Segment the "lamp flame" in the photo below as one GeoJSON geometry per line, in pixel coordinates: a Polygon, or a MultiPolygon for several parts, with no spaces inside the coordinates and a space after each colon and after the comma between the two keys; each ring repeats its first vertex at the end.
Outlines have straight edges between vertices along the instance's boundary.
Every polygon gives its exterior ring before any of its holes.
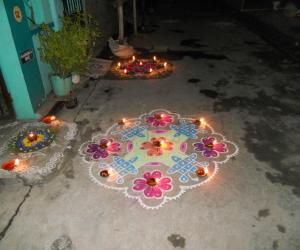
{"type": "Polygon", "coordinates": [[[153,56],[153,60],[156,61],[157,59],[157,57],[155,56],[153,56]]]}
{"type": "Polygon", "coordinates": [[[152,67],[151,69],[150,67],[149,72],[152,73],[153,71],[152,67]]]}
{"type": "Polygon", "coordinates": [[[121,67],[121,62],[118,62],[117,66],[120,67],[121,67]]]}
{"type": "Polygon", "coordinates": [[[208,167],[205,167],[204,170],[206,176],[209,172],[208,167]]]}
{"type": "Polygon", "coordinates": [[[134,62],[136,58],[135,56],[132,56],[132,61],[134,62]]]}
{"type": "Polygon", "coordinates": [[[17,166],[19,165],[20,161],[18,158],[16,159],[15,160],[14,165],[17,166]]]}
{"type": "Polygon", "coordinates": [[[164,67],[167,67],[167,62],[164,62],[164,67]]]}
{"type": "Polygon", "coordinates": [[[124,69],[124,74],[127,74],[127,69],[124,69]]]}

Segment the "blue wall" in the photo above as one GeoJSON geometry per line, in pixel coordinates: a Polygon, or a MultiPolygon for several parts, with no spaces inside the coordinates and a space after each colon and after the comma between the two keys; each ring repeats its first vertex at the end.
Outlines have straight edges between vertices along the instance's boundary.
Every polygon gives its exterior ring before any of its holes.
{"type": "MultiPolygon", "coordinates": [[[[17,119],[34,119],[39,116],[35,114],[32,101],[31,101],[26,82],[20,62],[14,39],[3,0],[0,0],[0,67],[8,90],[12,98],[17,119]]],[[[31,17],[32,15],[30,6],[32,7],[36,24],[47,23],[51,23],[57,31],[61,26],[59,17],[63,15],[63,7],[60,0],[30,0],[29,5],[25,5],[26,13],[31,17]]],[[[28,21],[29,26],[33,34],[32,38],[40,75],[43,85],[45,95],[40,97],[45,100],[45,97],[52,89],[49,76],[51,72],[51,67],[40,60],[38,48],[39,47],[38,34],[38,27],[28,21]]],[[[25,19],[25,13],[23,13],[23,18],[25,19]]]]}
{"type": "Polygon", "coordinates": [[[6,11],[5,10],[3,0],[0,0],[0,67],[3,74],[4,80],[7,86],[8,91],[13,99],[13,107],[14,107],[17,119],[29,119],[36,118],[31,101],[29,95],[24,77],[20,63],[18,54],[15,46],[6,11]]]}

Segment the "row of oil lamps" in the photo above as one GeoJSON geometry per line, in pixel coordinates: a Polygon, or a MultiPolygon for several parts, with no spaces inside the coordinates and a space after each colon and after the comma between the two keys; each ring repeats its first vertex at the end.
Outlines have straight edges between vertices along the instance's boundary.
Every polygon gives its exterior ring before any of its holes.
{"type": "MultiPolygon", "coordinates": [[[[122,66],[121,62],[118,62],[117,64],[117,68],[120,68],[121,70],[122,66]]],[[[156,56],[153,56],[153,61],[157,62],[159,61],[156,56]]],[[[167,68],[168,64],[169,63],[165,62],[163,64],[164,68],[167,68]]],[[[132,56],[132,62],[135,62],[136,61],[136,57],[134,56],[132,56]]],[[[143,61],[139,60],[141,61],[138,62],[139,66],[143,66],[143,61]]],[[[128,72],[129,71],[125,68],[123,71],[124,74],[127,74],[128,72]]],[[[153,68],[149,68],[149,72],[147,73],[151,73],[153,72],[153,68]]]]}
{"type": "MultiPolygon", "coordinates": [[[[5,161],[2,165],[2,169],[10,171],[19,166],[20,162],[20,161],[18,158],[16,159],[5,161]]],[[[56,117],[52,115],[50,115],[48,116],[44,117],[40,120],[44,123],[49,124],[56,122],[54,121],[57,121],[56,117]]],[[[27,136],[27,138],[30,142],[34,142],[38,139],[38,135],[33,131],[30,131],[27,136]]]]}
{"type": "MultiPolygon", "coordinates": [[[[208,167],[206,166],[204,167],[198,167],[195,173],[198,177],[204,177],[208,176],[209,172],[208,167]]],[[[106,178],[113,174],[113,170],[111,169],[104,169],[100,171],[100,176],[104,178],[106,178]]],[[[150,186],[156,186],[154,185],[158,184],[159,180],[155,178],[150,178],[147,180],[147,184],[150,186]]]]}
{"type": "MultiPolygon", "coordinates": [[[[199,118],[201,119],[196,119],[192,122],[197,126],[199,126],[204,129],[205,128],[207,124],[204,118],[199,118]]],[[[124,117],[123,119],[122,119],[118,121],[118,125],[122,126],[126,125],[127,121],[124,117]]],[[[160,120],[166,115],[163,114],[154,114],[155,119],[160,120]]]]}

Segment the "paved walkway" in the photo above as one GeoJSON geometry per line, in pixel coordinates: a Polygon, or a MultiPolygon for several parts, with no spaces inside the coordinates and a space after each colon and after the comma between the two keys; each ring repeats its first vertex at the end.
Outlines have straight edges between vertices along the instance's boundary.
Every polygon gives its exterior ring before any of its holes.
{"type": "Polygon", "coordinates": [[[300,136],[299,67],[264,43],[261,39],[230,18],[214,17],[170,19],[163,18],[156,21],[156,31],[143,36],[140,40],[153,46],[153,50],[164,52],[159,54],[174,59],[175,71],[170,77],[158,80],[138,81],[118,81],[104,80],[91,82],[88,88],[82,90],[79,95],[80,106],[74,110],[64,110],[59,118],[78,123],[80,132],[68,153],[63,167],[56,177],[42,185],[32,187],[6,184],[0,186],[0,230],[1,234],[0,249],[7,250],[77,249],[84,250],[186,249],[191,250],[258,250],[269,249],[300,250],[300,177],[299,162],[300,136]],[[189,117],[205,116],[215,128],[240,145],[240,155],[229,162],[209,184],[188,192],[179,200],[167,203],[165,207],[152,211],[142,208],[139,204],[117,192],[101,188],[90,181],[87,170],[87,164],[83,162],[78,153],[79,146],[97,132],[105,130],[121,117],[136,117],[157,108],[164,108],[189,117]]]}

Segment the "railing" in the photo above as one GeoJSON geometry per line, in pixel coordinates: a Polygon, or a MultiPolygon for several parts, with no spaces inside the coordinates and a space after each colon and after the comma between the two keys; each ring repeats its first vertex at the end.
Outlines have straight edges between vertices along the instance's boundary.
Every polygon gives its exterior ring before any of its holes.
{"type": "Polygon", "coordinates": [[[77,12],[82,12],[84,11],[84,7],[83,0],[62,0],[64,8],[64,15],[66,16],[70,16],[77,12]]]}

